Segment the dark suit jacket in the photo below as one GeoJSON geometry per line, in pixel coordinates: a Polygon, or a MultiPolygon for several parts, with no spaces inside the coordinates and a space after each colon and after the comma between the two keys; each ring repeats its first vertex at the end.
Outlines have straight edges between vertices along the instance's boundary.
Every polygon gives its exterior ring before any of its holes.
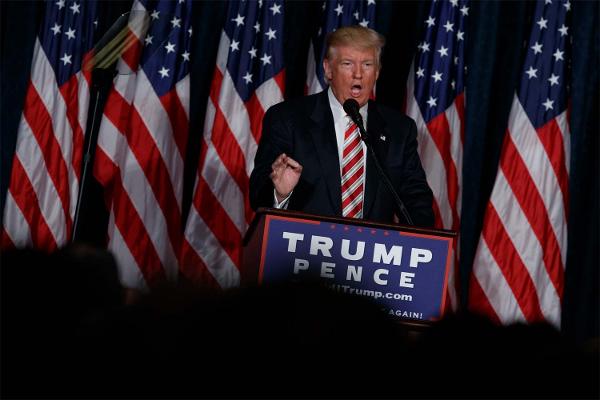
{"type": "MultiPolygon", "coordinates": [[[[262,135],[255,158],[255,166],[250,178],[250,201],[253,208],[273,206],[273,186],[270,177],[272,163],[281,153],[285,153],[300,163],[303,169],[299,182],[293,192],[288,205],[288,209],[323,215],[342,216],[340,165],[333,119],[326,90],[318,94],[280,103],[270,108],[264,116],[262,135]]],[[[417,151],[416,128],[413,120],[389,108],[371,101],[368,105],[368,131],[376,154],[417,226],[433,227],[432,193],[427,183],[417,151]]],[[[379,177],[371,155],[367,153],[366,188],[364,198],[363,218],[367,220],[392,223],[394,214],[398,215],[401,223],[406,223],[395,205],[393,198],[379,177]]]]}

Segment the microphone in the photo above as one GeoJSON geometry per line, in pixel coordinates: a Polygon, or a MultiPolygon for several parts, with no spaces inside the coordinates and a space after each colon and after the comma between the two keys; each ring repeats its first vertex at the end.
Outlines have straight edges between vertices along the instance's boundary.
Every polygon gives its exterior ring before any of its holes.
{"type": "Polygon", "coordinates": [[[369,140],[369,138],[365,129],[362,117],[359,111],[359,105],[357,101],[353,99],[347,99],[343,105],[343,109],[358,127],[362,141],[363,141],[372,157],[375,166],[381,179],[391,194],[398,209],[404,217],[406,221],[409,225],[415,225],[407,209],[403,203],[386,173],[383,169],[369,140]]]}
{"type": "Polygon", "coordinates": [[[357,101],[353,99],[348,99],[344,102],[343,107],[344,111],[348,114],[354,123],[358,126],[360,134],[362,140],[366,143],[368,142],[368,136],[364,126],[363,120],[361,115],[359,111],[359,105],[357,101]]]}

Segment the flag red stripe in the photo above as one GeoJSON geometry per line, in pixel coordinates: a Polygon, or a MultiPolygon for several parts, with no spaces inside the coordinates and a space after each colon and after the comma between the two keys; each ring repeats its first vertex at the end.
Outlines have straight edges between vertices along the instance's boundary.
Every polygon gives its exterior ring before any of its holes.
{"type": "Polygon", "coordinates": [[[435,219],[435,223],[434,227],[439,229],[443,229],[444,228],[440,210],[437,200],[436,201],[435,196],[433,199],[432,206],[435,219]]]}
{"type": "Polygon", "coordinates": [[[47,251],[54,251],[57,247],[57,242],[46,221],[39,206],[39,200],[30,180],[19,158],[16,155],[13,160],[13,165],[12,167],[10,192],[16,204],[21,211],[29,225],[33,247],[43,249],[47,251]]]}
{"type": "Polygon", "coordinates": [[[187,115],[175,88],[174,89],[160,97],[160,101],[168,115],[172,129],[172,134],[177,147],[182,158],[185,158],[188,133],[188,119],[187,115]]]}
{"type": "Polygon", "coordinates": [[[220,289],[220,286],[213,276],[208,270],[205,264],[192,247],[187,240],[184,239],[182,243],[182,248],[181,264],[180,268],[181,274],[191,281],[196,287],[203,287],[213,289],[220,289]]]}
{"type": "Polygon", "coordinates": [[[164,160],[143,120],[135,108],[129,106],[117,91],[112,91],[116,94],[111,97],[111,102],[106,103],[104,114],[127,139],[129,147],[136,158],[141,169],[144,173],[158,202],[167,222],[167,227],[172,244],[175,249],[179,248],[181,241],[181,215],[174,189],[164,160]],[[125,117],[122,112],[125,109],[129,111],[125,117]]]}
{"type": "Polygon", "coordinates": [[[552,282],[562,300],[564,273],[559,245],[548,216],[546,207],[531,177],[527,168],[513,142],[511,136],[506,134],[504,153],[501,159],[501,167],[512,190],[540,244],[543,251],[543,261],[552,282]]]}
{"type": "Polygon", "coordinates": [[[529,322],[538,321],[543,321],[544,317],[541,308],[534,283],[505,229],[492,203],[488,201],[482,234],[487,244],[491,254],[501,271],[512,291],[524,315],[529,322]]]}
{"type": "Polygon", "coordinates": [[[219,97],[220,99],[220,92],[222,84],[223,79],[223,75],[219,68],[215,68],[215,71],[213,77],[212,83],[210,88],[209,97],[216,106],[214,107],[217,108],[219,97]]]}
{"type": "Polygon", "coordinates": [[[242,237],[235,225],[231,220],[218,199],[214,196],[203,177],[199,175],[196,194],[194,198],[194,205],[199,214],[217,239],[222,247],[227,253],[239,270],[241,267],[241,249],[242,237]]]}
{"type": "MultiPolygon", "coordinates": [[[[244,197],[244,206],[246,221],[249,224],[254,214],[249,201],[249,178],[246,172],[246,161],[245,156],[228,124],[226,119],[219,106],[219,101],[223,75],[219,69],[215,67],[215,70],[210,92],[210,99],[214,105],[215,111],[214,121],[211,130],[211,142],[214,146],[217,153],[231,176],[237,184],[239,189],[244,197]]],[[[201,169],[204,164],[199,164],[201,169]]]]}
{"type": "Polygon", "coordinates": [[[133,71],[137,71],[141,54],[143,49],[143,44],[137,37],[133,31],[129,28],[128,28],[126,40],[124,41],[126,48],[124,52],[122,53],[121,58],[129,67],[133,71]]]}
{"type": "Polygon", "coordinates": [[[460,121],[460,133],[461,145],[464,144],[465,120],[464,122],[465,108],[464,91],[457,95],[457,96],[454,101],[454,104],[456,108],[458,117],[460,121]]]}
{"type": "Polygon", "coordinates": [[[286,93],[285,92],[285,69],[282,69],[279,73],[275,75],[272,79],[274,79],[274,80],[278,86],[282,94],[286,93]]]}
{"type": "Polygon", "coordinates": [[[246,164],[245,156],[228,125],[226,118],[217,105],[215,107],[215,116],[213,125],[211,139],[215,149],[227,170],[236,183],[244,197],[244,205],[246,220],[247,224],[251,222],[252,211],[249,200],[249,178],[246,172],[246,164]]]}
{"type": "Polygon", "coordinates": [[[24,118],[26,119],[42,152],[48,174],[54,185],[60,199],[66,223],[66,237],[70,238],[72,226],[72,219],[69,211],[70,207],[69,178],[68,167],[63,157],[59,143],[56,139],[52,124],[52,118],[47,111],[43,102],[32,83],[30,82],[27,91],[23,113],[24,118]]]}
{"type": "MultiPolygon", "coordinates": [[[[122,183],[120,173],[116,173],[113,189],[113,206],[114,220],[125,242],[141,271],[148,286],[153,287],[166,280],[165,273],[158,254],[142,220],[137,213],[122,183]]],[[[103,151],[97,151],[96,155],[99,165],[106,165],[111,164],[110,168],[118,171],[119,167],[108,158],[103,151]]]]}
{"type": "Polygon", "coordinates": [[[88,87],[92,84],[92,69],[94,68],[87,68],[86,70],[86,67],[93,67],[93,64],[91,64],[94,54],[94,52],[95,51],[91,50],[83,56],[82,60],[82,64],[81,74],[84,78],[87,83],[88,87]]]}
{"type": "Polygon", "coordinates": [[[250,129],[255,141],[258,143],[262,132],[262,123],[263,117],[265,112],[257,96],[256,92],[255,90],[249,100],[245,104],[246,108],[248,111],[248,115],[250,119],[250,129]]]}
{"type": "Polygon", "coordinates": [[[566,157],[564,153],[564,143],[562,134],[557,122],[556,119],[551,119],[547,124],[537,130],[538,136],[545,149],[558,181],[564,202],[564,212],[567,216],[568,204],[568,173],[566,167],[566,157]]]}
{"type": "Polygon", "coordinates": [[[104,153],[102,148],[97,146],[95,154],[103,153],[103,157],[95,156],[93,170],[94,176],[99,183],[104,187],[104,198],[106,209],[110,211],[110,207],[114,182],[114,177],[120,172],[116,166],[104,153]],[[108,159],[110,162],[101,162],[108,159]]]}
{"type": "Polygon", "coordinates": [[[478,314],[486,316],[498,325],[501,325],[501,321],[499,317],[491,305],[488,298],[483,290],[474,274],[470,278],[469,293],[469,311],[478,314]]]}
{"type": "Polygon", "coordinates": [[[71,163],[74,170],[75,176],[79,179],[81,168],[83,145],[84,138],[82,128],[79,123],[79,97],[78,93],[79,89],[79,82],[76,75],[72,75],[70,79],[61,86],[59,90],[66,104],[66,116],[72,131],[72,143],[73,149],[71,163]]]}
{"type": "Polygon", "coordinates": [[[3,228],[2,231],[0,239],[0,247],[3,251],[13,249],[17,248],[16,247],[16,246],[11,239],[7,232],[5,228],[3,228]]]}
{"type": "Polygon", "coordinates": [[[455,165],[450,152],[451,144],[451,133],[445,113],[441,113],[430,121],[427,125],[430,135],[434,142],[444,163],[446,175],[448,199],[451,209],[453,221],[452,226],[452,230],[458,227],[459,218],[457,208],[457,202],[459,190],[458,177],[455,165]]]}

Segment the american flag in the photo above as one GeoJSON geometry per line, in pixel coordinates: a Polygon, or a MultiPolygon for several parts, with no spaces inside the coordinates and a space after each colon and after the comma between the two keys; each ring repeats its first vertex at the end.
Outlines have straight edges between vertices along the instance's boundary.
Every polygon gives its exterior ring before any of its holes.
{"type": "Polygon", "coordinates": [[[90,71],[82,71],[82,66],[91,55],[95,28],[98,22],[96,18],[96,2],[56,0],[46,2],[44,18],[34,49],[31,74],[17,136],[17,142],[3,217],[2,248],[28,246],[51,251],[69,242],[72,234],[81,171],[83,146],[89,101],[90,71]]]}
{"type": "Polygon", "coordinates": [[[178,254],[182,239],[181,212],[185,148],[187,144],[189,113],[189,69],[191,34],[191,0],[165,1],[136,0],[133,5],[127,32],[135,44],[125,51],[118,63],[118,73],[106,103],[99,133],[94,170],[94,174],[105,190],[106,200],[110,213],[108,232],[110,250],[114,252],[119,264],[121,281],[126,287],[142,289],[159,285],[167,280],[174,281],[178,275],[178,254]]]}
{"type": "Polygon", "coordinates": [[[321,25],[316,33],[312,38],[310,43],[307,66],[306,94],[311,94],[318,93],[329,86],[324,77],[323,65],[322,65],[326,50],[325,45],[325,38],[327,34],[343,26],[356,25],[360,25],[364,27],[375,28],[375,15],[376,7],[375,0],[328,0],[322,3],[321,25]]]}
{"type": "Polygon", "coordinates": [[[263,115],[269,107],[283,100],[284,85],[283,41],[284,0],[266,1],[230,1],[226,22],[221,36],[215,69],[206,114],[202,148],[192,206],[188,217],[182,251],[182,273],[191,281],[204,286],[226,288],[238,285],[240,281],[242,238],[253,216],[249,201],[249,179],[257,146],[261,133],[263,115]]]}
{"type": "MultiPolygon", "coordinates": [[[[424,22],[425,30],[422,41],[418,45],[418,51],[408,76],[406,110],[407,114],[415,120],[418,130],[419,154],[430,186],[434,195],[433,207],[436,227],[458,231],[460,223],[462,165],[463,154],[465,102],[465,42],[466,24],[469,11],[468,0],[451,0],[432,2],[427,18],[424,22]]],[[[455,291],[455,272],[450,272],[449,293],[452,306],[457,307],[457,299],[455,291]]],[[[457,242],[454,243],[455,265],[457,261],[457,242]]]]}
{"type": "Polygon", "coordinates": [[[570,1],[537,1],[521,77],[520,87],[514,97],[501,153],[500,163],[491,197],[487,206],[481,235],[474,262],[469,297],[470,309],[485,314],[500,323],[547,321],[559,327],[564,283],[564,273],[567,245],[568,175],[569,162],[570,136],[567,114],[567,76],[570,48],[568,17],[571,6],[570,1]]]}

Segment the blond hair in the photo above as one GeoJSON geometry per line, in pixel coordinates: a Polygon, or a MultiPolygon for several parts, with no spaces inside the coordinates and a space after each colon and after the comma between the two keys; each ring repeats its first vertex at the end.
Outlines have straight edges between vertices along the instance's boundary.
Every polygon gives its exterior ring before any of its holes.
{"type": "Polygon", "coordinates": [[[381,52],[385,44],[385,37],[372,29],[357,25],[340,28],[326,35],[326,52],[325,57],[330,60],[333,56],[333,49],[346,46],[361,49],[375,49],[377,57],[378,64],[380,64],[381,52]]]}

